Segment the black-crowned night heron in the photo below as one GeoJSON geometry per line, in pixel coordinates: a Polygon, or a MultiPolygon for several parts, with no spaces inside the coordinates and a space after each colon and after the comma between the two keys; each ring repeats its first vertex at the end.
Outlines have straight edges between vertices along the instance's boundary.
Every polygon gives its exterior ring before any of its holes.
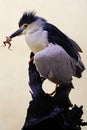
{"type": "Polygon", "coordinates": [[[34,62],[38,71],[40,74],[42,76],[48,79],[54,83],[58,84],[67,83],[71,83],[72,81],[72,77],[74,76],[80,78],[85,68],[80,56],[79,52],[83,52],[82,51],[78,44],[62,32],[55,26],[49,23],[43,18],[36,16],[36,15],[33,11],[31,12],[25,12],[21,18],[19,22],[19,29],[14,33],[10,36],[6,38],[8,39],[3,43],[10,43],[11,39],[16,36],[19,36],[20,34],[24,34],[25,36],[26,41],[29,47],[35,55],[34,56],[34,62]]]}

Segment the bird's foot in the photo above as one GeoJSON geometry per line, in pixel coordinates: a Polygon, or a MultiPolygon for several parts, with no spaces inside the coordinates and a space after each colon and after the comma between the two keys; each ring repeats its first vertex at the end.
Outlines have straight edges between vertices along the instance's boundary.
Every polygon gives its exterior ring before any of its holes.
{"type": "Polygon", "coordinates": [[[10,37],[6,37],[6,41],[3,41],[4,46],[2,47],[6,47],[7,43],[9,45],[8,48],[9,50],[11,46],[11,42],[10,44],[11,40],[11,38],[10,37]]]}

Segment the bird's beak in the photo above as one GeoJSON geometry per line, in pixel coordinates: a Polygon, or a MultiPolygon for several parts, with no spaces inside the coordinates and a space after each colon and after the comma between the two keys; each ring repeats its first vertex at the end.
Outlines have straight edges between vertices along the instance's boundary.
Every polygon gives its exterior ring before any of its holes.
{"type": "Polygon", "coordinates": [[[18,29],[17,31],[10,35],[11,40],[12,38],[20,35],[21,34],[22,34],[23,29],[19,28],[21,29],[18,29]]]}

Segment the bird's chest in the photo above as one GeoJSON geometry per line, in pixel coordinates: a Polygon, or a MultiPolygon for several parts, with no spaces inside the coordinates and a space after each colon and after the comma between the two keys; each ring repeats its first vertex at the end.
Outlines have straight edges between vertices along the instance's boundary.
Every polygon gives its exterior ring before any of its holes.
{"type": "Polygon", "coordinates": [[[35,53],[39,52],[38,51],[42,50],[48,46],[48,44],[47,35],[48,35],[46,31],[38,30],[38,31],[30,33],[27,33],[25,37],[27,43],[30,49],[35,53]]]}

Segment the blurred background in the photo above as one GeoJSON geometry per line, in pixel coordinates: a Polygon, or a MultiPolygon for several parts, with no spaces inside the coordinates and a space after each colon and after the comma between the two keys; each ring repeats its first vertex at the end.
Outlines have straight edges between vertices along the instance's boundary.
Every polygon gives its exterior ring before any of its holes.
{"type": "MultiPolygon", "coordinates": [[[[30,99],[31,101],[31,96],[29,92],[30,89],[28,85],[29,80],[28,77],[28,66],[29,56],[31,51],[28,47],[25,41],[24,36],[17,37],[13,39],[11,47],[12,51],[8,50],[8,48],[6,47],[2,47],[4,41],[6,36],[8,36],[18,29],[18,22],[24,11],[28,11],[35,10],[38,16],[41,16],[48,20],[48,22],[49,22],[55,25],[62,31],[78,43],[81,48],[82,48],[83,52],[81,55],[83,61],[85,65],[86,68],[87,66],[87,0],[34,0],[4,0],[0,0],[0,53],[0,129],[3,130],[20,130],[23,126],[25,119],[30,99]]],[[[73,104],[77,104],[79,106],[83,105],[83,109],[84,113],[82,118],[86,121],[87,121],[87,71],[86,69],[83,73],[83,74],[81,79],[73,78],[73,83],[75,88],[71,91],[70,96],[70,98],[73,104]]],[[[48,92],[48,93],[54,90],[55,87],[56,86],[47,80],[43,85],[43,87],[44,91],[48,92]]],[[[82,127],[82,130],[87,130],[87,127],[82,127]]]]}

